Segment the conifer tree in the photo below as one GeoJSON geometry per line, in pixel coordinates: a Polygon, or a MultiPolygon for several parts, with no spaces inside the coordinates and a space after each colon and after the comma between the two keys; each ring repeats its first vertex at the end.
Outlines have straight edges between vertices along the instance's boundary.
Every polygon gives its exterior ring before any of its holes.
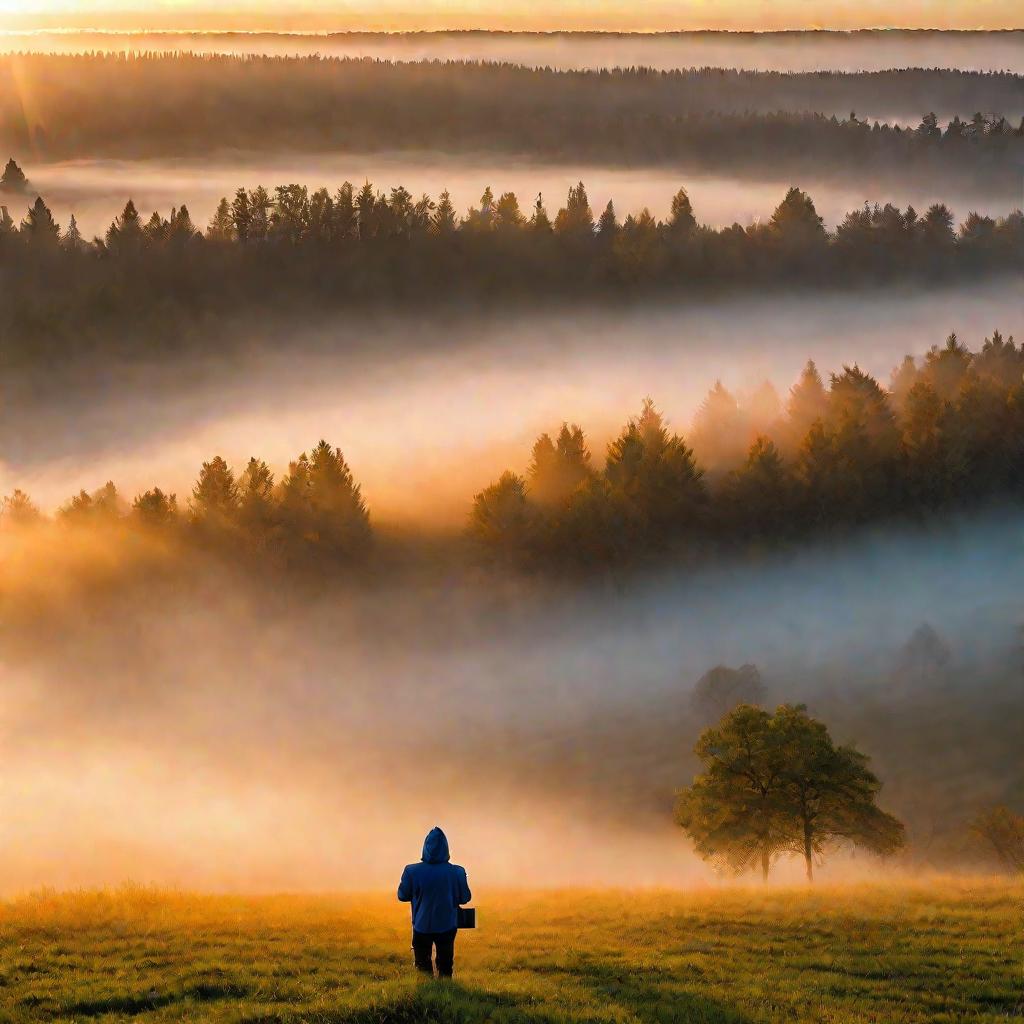
{"type": "Polygon", "coordinates": [[[690,434],[694,450],[703,464],[717,471],[734,467],[743,459],[749,444],[749,423],[734,395],[718,380],[709,391],[695,414],[690,434]]]}
{"type": "Polygon", "coordinates": [[[67,227],[61,240],[61,243],[65,250],[72,252],[80,252],[86,248],[87,244],[80,232],[75,215],[72,214],[67,227]]]}
{"type": "Polygon", "coordinates": [[[542,194],[538,193],[530,223],[534,232],[540,235],[550,235],[553,229],[544,204],[542,194]]]}
{"type": "Polygon", "coordinates": [[[193,490],[190,505],[194,522],[215,527],[223,527],[233,522],[236,516],[239,498],[239,490],[233,474],[223,458],[217,455],[209,462],[204,462],[197,482],[193,490]]]}
{"type": "Polygon", "coordinates": [[[17,237],[17,228],[6,206],[0,205],[0,243],[17,237]]]}
{"type": "Polygon", "coordinates": [[[598,221],[597,228],[597,236],[606,242],[612,242],[619,229],[619,225],[617,220],[613,202],[610,198],[598,221]]]}
{"type": "Polygon", "coordinates": [[[0,191],[11,193],[23,193],[28,191],[29,183],[23,171],[12,157],[7,162],[3,174],[0,178],[0,191]]]}
{"type": "Polygon", "coordinates": [[[470,516],[470,534],[485,545],[488,549],[509,560],[521,559],[528,549],[536,526],[536,520],[527,497],[526,480],[510,471],[505,471],[495,484],[490,485],[475,496],[470,516]]]}
{"type": "Polygon", "coordinates": [[[305,453],[293,464],[283,483],[282,512],[315,548],[335,556],[353,557],[364,552],[371,536],[369,517],[361,492],[340,450],[322,440],[307,457],[305,453]]]}
{"type": "Polygon", "coordinates": [[[206,238],[211,241],[219,243],[228,243],[235,240],[235,231],[232,212],[232,207],[225,196],[220,201],[211,219],[206,231],[206,238]]]}
{"type": "Polygon", "coordinates": [[[231,205],[231,218],[234,236],[237,241],[244,244],[250,240],[253,216],[248,193],[244,188],[239,188],[236,193],[231,205]]]}
{"type": "Polygon", "coordinates": [[[506,192],[501,195],[495,205],[495,228],[502,231],[515,231],[521,228],[525,223],[525,218],[521,211],[517,197],[514,192],[506,192]]]}
{"type": "Polygon", "coordinates": [[[134,252],[140,247],[143,239],[143,229],[138,211],[133,201],[129,198],[122,212],[109,227],[106,236],[106,245],[112,252],[134,252]]]}
{"type": "Polygon", "coordinates": [[[745,463],[726,478],[721,499],[724,506],[723,519],[739,539],[778,538],[789,534],[794,530],[795,490],[791,475],[774,443],[766,437],[758,436],[751,447],[745,463]]]}
{"type": "Polygon", "coordinates": [[[432,230],[435,235],[450,236],[457,230],[457,215],[448,191],[442,191],[432,218],[432,230]]]}
{"type": "Polygon", "coordinates": [[[697,226],[691,203],[687,193],[684,188],[680,188],[671,200],[670,215],[668,226],[670,234],[677,238],[690,236],[697,226]]]}
{"type": "Polygon", "coordinates": [[[31,245],[38,248],[56,248],[60,238],[60,229],[42,198],[37,197],[27,214],[21,226],[21,236],[31,245]]]}
{"type": "Polygon", "coordinates": [[[813,360],[808,360],[797,383],[791,388],[786,407],[787,423],[787,434],[794,449],[802,441],[815,421],[823,420],[826,415],[828,406],[828,395],[821,377],[813,360]]]}
{"type": "Polygon", "coordinates": [[[357,217],[352,183],[345,181],[335,194],[333,204],[333,224],[332,237],[335,242],[347,241],[356,235],[357,223],[357,217]]]}
{"type": "Polygon", "coordinates": [[[527,479],[530,498],[542,505],[550,507],[563,505],[576,488],[591,476],[590,457],[582,430],[578,425],[563,423],[556,444],[546,432],[535,443],[527,479]]]}
{"type": "Polygon", "coordinates": [[[660,414],[651,399],[646,399],[639,417],[629,422],[621,434],[609,446],[604,473],[613,499],[620,503],[627,516],[626,529],[631,535],[631,548],[639,553],[645,548],[658,549],[680,540],[691,538],[702,524],[707,496],[701,472],[694,461],[693,453],[680,436],[669,433],[660,414]]]}
{"type": "Polygon", "coordinates": [[[583,182],[579,182],[576,186],[569,187],[566,206],[558,211],[554,226],[555,234],[580,239],[589,239],[594,233],[594,218],[583,182]]]}
{"type": "Polygon", "coordinates": [[[176,495],[163,492],[160,488],[156,487],[139,495],[134,499],[132,507],[132,515],[138,522],[147,527],[156,528],[164,528],[173,524],[178,519],[178,511],[176,495]]]}

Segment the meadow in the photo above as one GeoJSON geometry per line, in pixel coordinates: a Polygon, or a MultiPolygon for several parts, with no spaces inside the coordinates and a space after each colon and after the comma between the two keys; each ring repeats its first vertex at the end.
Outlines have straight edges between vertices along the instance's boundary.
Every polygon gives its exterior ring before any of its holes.
{"type": "Polygon", "coordinates": [[[276,896],[195,895],[138,888],[72,893],[41,892],[0,904],[0,1022],[105,1020],[387,1024],[422,1022],[717,1022],[834,1022],[1008,1021],[1024,1014],[1024,957],[1021,952],[1024,882],[958,878],[800,888],[729,887],[688,892],[614,890],[487,893],[478,897],[480,929],[459,936],[454,984],[419,979],[410,968],[408,910],[386,895],[276,896]]]}

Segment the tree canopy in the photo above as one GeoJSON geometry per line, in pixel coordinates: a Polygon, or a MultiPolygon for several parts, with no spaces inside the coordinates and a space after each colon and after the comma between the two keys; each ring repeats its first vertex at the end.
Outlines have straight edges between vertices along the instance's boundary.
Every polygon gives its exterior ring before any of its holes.
{"type": "Polygon", "coordinates": [[[48,368],[72,349],[112,347],[129,327],[134,351],[141,336],[155,351],[172,352],[190,343],[192,324],[234,314],[305,315],[342,309],[421,309],[474,303],[491,308],[549,301],[601,303],[699,295],[709,288],[749,292],[955,281],[1020,271],[1024,264],[1024,216],[1018,211],[996,219],[972,214],[955,230],[949,209],[936,203],[923,217],[891,206],[867,208],[858,215],[858,230],[825,231],[810,195],[793,186],[766,222],[717,229],[700,225],[683,189],[674,195],[669,219],[661,222],[646,209],[619,222],[612,204],[595,223],[584,183],[575,184],[551,217],[540,195],[528,217],[513,194],[488,189],[461,219],[446,192],[437,201],[396,186],[385,193],[367,182],[357,188],[348,182],[333,190],[294,185],[239,190],[219,202],[204,233],[197,229],[185,204],[145,217],[130,198],[99,239],[85,241],[74,218],[62,234],[43,198],[36,198],[20,225],[0,206],[0,278],[5,288],[0,324],[10,365],[48,368]]]}
{"type": "Polygon", "coordinates": [[[835,745],[825,725],[809,716],[803,705],[782,705],[773,713],[742,703],[700,736],[695,751],[704,768],[691,786],[678,794],[674,820],[689,834],[699,855],[739,873],[757,865],[766,879],[772,860],[787,853],[802,856],[808,880],[812,880],[814,864],[830,849],[847,843],[884,856],[896,852],[904,843],[904,825],[875,804],[881,784],[868,767],[868,758],[851,745],[835,745]]]}

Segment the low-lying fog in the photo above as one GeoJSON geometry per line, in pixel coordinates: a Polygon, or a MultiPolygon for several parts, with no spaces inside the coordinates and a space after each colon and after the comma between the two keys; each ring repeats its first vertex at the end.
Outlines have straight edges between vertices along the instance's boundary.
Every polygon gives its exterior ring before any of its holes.
{"type": "Polygon", "coordinates": [[[919,354],[954,331],[974,349],[995,329],[1024,339],[1024,314],[1019,279],[1002,282],[931,291],[875,291],[781,299],[741,298],[611,311],[453,316],[430,323],[412,317],[336,318],[315,327],[284,324],[240,324],[211,338],[206,357],[164,367],[84,367],[71,392],[44,406],[36,394],[21,395],[15,380],[5,381],[3,454],[0,458],[0,494],[21,486],[47,509],[112,478],[128,496],[157,484],[186,496],[202,461],[220,453],[238,468],[254,453],[266,459],[279,474],[296,455],[323,437],[343,448],[377,519],[462,524],[472,495],[508,467],[524,469],[535,436],[568,420],[582,424],[598,459],[606,441],[650,394],[677,430],[687,432],[693,412],[715,379],[742,393],[769,379],[784,397],[808,357],[825,373],[855,361],[887,383],[892,369],[907,352],[919,354]]]}
{"type": "MultiPolygon", "coordinates": [[[[647,206],[657,218],[668,215],[671,198],[681,185],[687,189],[699,221],[717,227],[768,219],[791,185],[798,184],[812,195],[818,210],[830,227],[866,202],[909,204],[922,212],[933,202],[946,202],[961,221],[972,210],[992,216],[1004,215],[1022,204],[1020,189],[1004,193],[988,189],[954,188],[916,181],[875,180],[866,172],[853,184],[815,181],[810,175],[751,179],[703,175],[662,166],[631,169],[583,165],[550,165],[511,157],[405,153],[350,153],[327,156],[304,154],[274,157],[238,155],[201,161],[75,161],[24,166],[34,191],[42,194],[63,226],[73,213],[84,235],[103,234],[130,196],[145,216],[157,209],[166,217],[172,207],[185,203],[198,227],[207,224],[221,196],[231,197],[238,187],[268,187],[292,182],[334,189],[345,180],[360,186],[367,179],[384,192],[401,184],[416,196],[426,192],[435,199],[446,188],[460,213],[477,204],[487,185],[496,193],[513,190],[528,213],[540,191],[551,215],[564,203],[569,186],[583,180],[596,216],[611,198],[620,219],[647,206]]],[[[25,214],[13,200],[5,199],[16,219],[25,214]]]]}
{"type": "MultiPolygon", "coordinates": [[[[617,590],[558,591],[502,581],[343,585],[318,599],[258,596],[231,580],[214,578],[182,594],[161,585],[117,599],[82,595],[80,609],[0,634],[0,739],[4,752],[0,810],[7,840],[0,848],[2,890],[133,881],[238,889],[366,888],[394,884],[403,863],[417,859],[423,835],[435,823],[446,828],[484,906],[488,885],[699,884],[713,878],[671,823],[672,792],[693,777],[692,743],[704,723],[690,705],[692,685],[711,665],[755,663],[764,676],[768,702],[806,700],[840,740],[857,742],[884,781],[883,805],[907,819],[913,846],[909,866],[948,866],[972,813],[1019,787],[1023,719],[1019,712],[1024,532],[1019,515],[960,523],[933,534],[891,532],[754,566],[666,575],[617,590]],[[933,647],[908,658],[908,640],[924,622],[932,627],[933,647]]],[[[838,857],[822,878],[878,873],[875,859],[838,857]]],[[[798,877],[784,865],[777,877],[798,877]]]]}
{"type": "Polygon", "coordinates": [[[667,69],[708,66],[785,71],[875,71],[901,67],[958,68],[963,70],[1024,72],[1024,46],[1021,32],[836,32],[619,34],[516,33],[496,32],[336,33],[326,34],[179,32],[118,33],[41,31],[0,33],[0,51],[43,50],[58,52],[107,51],[180,51],[288,55],[307,54],[409,60],[438,59],[503,61],[564,69],[641,66],[667,69]]]}
{"type": "MultiPolygon", "coordinates": [[[[444,573],[435,579],[338,579],[326,596],[269,595],[198,565],[186,583],[76,589],[76,581],[105,541],[75,540],[12,557],[16,534],[0,532],[0,591],[8,614],[0,624],[0,816],[9,839],[0,849],[0,890],[137,881],[237,889],[315,889],[390,885],[434,823],[449,829],[455,859],[468,865],[482,904],[491,885],[702,884],[714,878],[671,823],[672,792],[693,776],[692,743],[703,724],[689,703],[694,682],[716,663],[758,665],[771,703],[805,699],[840,739],[857,741],[884,780],[883,805],[908,820],[913,850],[897,869],[978,863],[962,848],[970,815],[1019,789],[1024,723],[1019,704],[1024,530],[1019,513],[1007,512],[924,532],[887,531],[777,559],[678,573],[616,587],[546,589],[537,583],[444,573]],[[938,633],[930,649],[906,645],[923,622],[938,633]]],[[[21,485],[48,507],[112,477],[128,495],[156,483],[187,496],[200,461],[220,451],[236,466],[257,452],[281,471],[289,457],[324,436],[344,447],[377,521],[462,524],[470,495],[507,465],[523,468],[534,436],[570,417],[583,423],[599,460],[604,438],[651,393],[681,430],[712,380],[743,390],[769,376],[783,392],[810,355],[826,370],[852,360],[883,377],[907,350],[919,352],[954,329],[973,347],[995,327],[1024,336],[1019,282],[943,292],[745,300],[609,313],[459,318],[428,324],[400,318],[245,330],[248,349],[172,367],[100,369],[60,402],[44,407],[10,387],[1,492],[21,485]]],[[[839,857],[822,877],[877,873],[874,859],[839,857]]]]}

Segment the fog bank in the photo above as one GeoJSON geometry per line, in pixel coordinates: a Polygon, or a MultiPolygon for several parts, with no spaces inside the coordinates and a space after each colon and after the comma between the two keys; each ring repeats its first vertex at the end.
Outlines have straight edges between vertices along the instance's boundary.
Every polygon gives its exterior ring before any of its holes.
{"type": "Polygon", "coordinates": [[[428,32],[401,33],[345,32],[312,34],[260,32],[14,32],[0,33],[0,51],[39,50],[64,53],[186,50],[211,53],[291,55],[321,55],[409,60],[487,60],[566,69],[642,66],[664,69],[713,66],[772,71],[874,71],[904,67],[939,67],[966,70],[1024,72],[1024,47],[1021,32],[882,31],[854,32],[788,32],[766,33],[703,32],[635,34],[598,33],[428,32]]]}
{"type": "MultiPolygon", "coordinates": [[[[6,750],[0,812],[16,840],[0,850],[5,891],[37,885],[94,885],[124,880],[231,889],[365,888],[392,884],[430,826],[442,823],[476,885],[697,884],[714,878],[670,822],[672,791],[693,777],[692,745],[703,723],[689,704],[693,684],[711,665],[755,663],[763,674],[770,702],[805,700],[841,741],[856,741],[886,783],[881,802],[910,824],[910,865],[947,864],[956,856],[968,816],[1019,787],[1021,592],[1024,540],[1021,515],[1016,513],[960,522],[930,533],[889,531],[752,565],[664,575],[615,590],[547,589],[515,580],[339,583],[317,598],[267,593],[200,570],[185,589],[135,587],[120,596],[83,593],[40,618],[23,605],[0,638],[0,738],[6,750]],[[907,663],[907,640],[924,621],[939,634],[945,660],[907,663]]],[[[839,858],[822,877],[879,873],[876,860],[839,858]]]]}
{"type": "Polygon", "coordinates": [[[535,436],[568,420],[581,423],[599,460],[606,441],[650,394],[674,428],[686,434],[695,408],[717,378],[733,391],[750,392],[767,378],[784,397],[809,357],[826,373],[854,361],[884,382],[905,353],[920,354],[953,331],[974,347],[994,329],[1024,338],[1024,314],[1018,281],[1009,282],[930,291],[877,291],[780,299],[746,297],[610,310],[451,316],[428,323],[412,317],[340,317],[312,324],[242,322],[210,339],[207,357],[173,365],[80,366],[61,391],[44,402],[36,391],[22,394],[15,379],[4,382],[4,449],[0,464],[0,494],[21,486],[45,508],[53,508],[81,488],[91,491],[110,478],[129,496],[157,485],[186,497],[201,463],[219,452],[238,468],[253,454],[265,458],[277,472],[322,437],[342,447],[377,520],[462,525],[471,496],[506,468],[524,469],[535,436]]]}
{"type": "MultiPolygon", "coordinates": [[[[205,227],[222,196],[232,197],[238,187],[272,186],[294,182],[336,189],[345,179],[359,186],[367,179],[384,192],[401,184],[416,197],[425,192],[435,198],[446,189],[460,214],[478,204],[485,189],[515,192],[526,209],[541,192],[552,215],[564,201],[569,188],[582,179],[596,213],[611,199],[620,218],[647,207],[658,219],[668,215],[671,198],[681,186],[686,188],[699,221],[715,228],[766,220],[794,183],[810,193],[818,211],[830,229],[865,202],[915,207],[920,213],[936,202],[945,202],[961,220],[971,211],[1002,217],[1021,205],[1020,189],[1004,193],[985,188],[943,187],[936,182],[894,181],[865,174],[854,183],[815,180],[811,173],[793,179],[768,175],[758,180],[709,175],[663,166],[630,169],[582,164],[545,164],[524,159],[436,153],[347,153],[343,154],[221,155],[205,160],[81,160],[24,166],[34,190],[25,200],[26,208],[36,192],[42,194],[62,226],[73,213],[84,236],[102,235],[130,197],[146,216],[155,209],[166,216],[171,208],[186,204],[196,224],[205,227]]],[[[4,199],[15,219],[25,215],[11,196],[4,199]]]]}

